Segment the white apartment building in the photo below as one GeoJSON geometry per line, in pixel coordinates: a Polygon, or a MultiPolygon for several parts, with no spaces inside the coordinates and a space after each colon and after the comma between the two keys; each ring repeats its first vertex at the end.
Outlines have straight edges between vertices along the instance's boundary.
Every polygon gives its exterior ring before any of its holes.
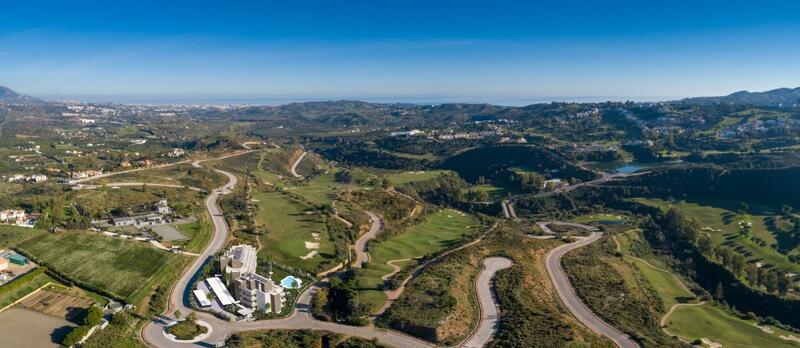
{"type": "Polygon", "coordinates": [[[253,273],[248,273],[241,276],[238,280],[234,282],[235,294],[241,305],[244,307],[262,312],[267,312],[280,313],[286,300],[284,294],[284,290],[282,286],[275,284],[271,277],[266,277],[253,273]]]}
{"type": "Polygon", "coordinates": [[[241,244],[230,248],[220,257],[220,269],[225,277],[226,282],[230,285],[233,282],[237,280],[242,276],[249,273],[255,273],[256,271],[257,262],[256,249],[252,246],[241,244]]]}

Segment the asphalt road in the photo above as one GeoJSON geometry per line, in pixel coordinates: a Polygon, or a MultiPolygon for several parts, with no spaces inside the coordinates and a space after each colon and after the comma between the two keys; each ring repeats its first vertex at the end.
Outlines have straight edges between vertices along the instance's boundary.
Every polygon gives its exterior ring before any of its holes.
{"type": "Polygon", "coordinates": [[[478,297],[481,314],[481,320],[478,326],[468,339],[462,346],[466,348],[477,348],[485,346],[499,329],[499,312],[492,280],[497,271],[511,267],[513,262],[509,259],[504,257],[490,257],[483,260],[484,267],[476,279],[476,289],[478,297]]]}
{"type": "Polygon", "coordinates": [[[370,218],[372,223],[368,232],[367,232],[356,241],[354,246],[355,250],[355,258],[351,264],[353,268],[361,268],[362,263],[370,261],[370,257],[366,250],[366,245],[368,241],[375,238],[377,234],[383,227],[383,221],[375,214],[366,210],[365,212],[370,218]]]}
{"type": "Polygon", "coordinates": [[[562,257],[570,251],[587,245],[596,241],[602,237],[602,232],[598,232],[592,228],[592,232],[588,237],[582,238],[575,242],[562,245],[553,249],[546,257],[546,268],[549,276],[563,304],[580,322],[591,330],[609,339],[617,346],[623,348],[639,348],[638,344],[627,335],[618,330],[604,321],[595,314],[579,299],[571,285],[561,263],[562,257]]]}
{"type": "MultiPolygon", "coordinates": [[[[165,315],[150,322],[142,329],[141,336],[148,345],[155,347],[207,347],[223,341],[236,332],[269,329],[303,329],[322,330],[369,339],[375,338],[384,343],[396,347],[434,347],[434,345],[398,332],[368,327],[358,327],[314,320],[308,312],[312,294],[317,289],[313,286],[300,295],[292,315],[283,319],[240,322],[223,321],[206,312],[195,312],[200,320],[207,322],[213,327],[208,339],[197,343],[180,343],[169,340],[163,334],[164,327],[173,321],[172,314],[177,309],[185,315],[193,311],[184,302],[184,298],[188,298],[190,282],[207,259],[223,247],[228,235],[228,227],[217,202],[221,196],[230,193],[237,183],[237,178],[229,172],[215,170],[228,177],[228,183],[211,193],[206,201],[206,208],[213,221],[213,237],[207,247],[178,280],[170,292],[168,309],[165,315]]],[[[199,166],[199,161],[192,164],[199,166]]]]}

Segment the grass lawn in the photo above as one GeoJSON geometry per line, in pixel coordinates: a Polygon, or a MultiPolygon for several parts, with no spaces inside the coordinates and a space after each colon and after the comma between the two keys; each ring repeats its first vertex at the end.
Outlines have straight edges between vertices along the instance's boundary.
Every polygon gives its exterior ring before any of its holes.
{"type": "Polygon", "coordinates": [[[330,204],[335,197],[333,193],[334,190],[350,186],[353,189],[369,187],[380,183],[377,176],[356,168],[350,171],[356,181],[362,182],[359,184],[354,184],[350,185],[335,181],[335,175],[341,169],[330,170],[326,173],[314,178],[306,184],[290,188],[293,192],[303,197],[315,205],[330,204]]]}
{"type": "Polygon", "coordinates": [[[176,228],[182,232],[189,240],[173,241],[172,245],[179,245],[184,247],[186,251],[193,252],[198,252],[202,251],[211,239],[212,231],[212,226],[207,222],[207,218],[204,213],[203,215],[199,216],[196,222],[187,224],[175,225],[176,228]]]}
{"type": "MultiPolygon", "coordinates": [[[[670,202],[659,199],[652,199],[636,198],[637,202],[657,207],[663,210],[674,208],[683,214],[698,221],[704,233],[710,237],[714,246],[725,245],[734,249],[744,256],[748,262],[753,263],[759,262],[766,266],[770,265],[786,272],[800,272],[800,265],[791,263],[786,256],[769,246],[775,244],[779,245],[784,242],[788,242],[787,233],[778,227],[768,228],[767,223],[769,219],[781,220],[778,216],[762,208],[753,208],[745,214],[739,214],[734,203],[723,201],[697,200],[670,202]],[[762,246],[740,233],[740,221],[753,223],[748,235],[762,239],[766,242],[766,246],[762,246]]],[[[791,253],[797,253],[796,249],[791,253]]]]}
{"type": "Polygon", "coordinates": [[[153,280],[172,264],[179,263],[181,256],[156,249],[140,242],[129,241],[105,237],[98,234],[85,232],[64,232],[56,234],[47,234],[26,241],[18,246],[42,261],[48,266],[82,283],[104,290],[121,298],[126,299],[145,289],[149,289],[153,280]]]}
{"type": "Polygon", "coordinates": [[[792,334],[775,327],[769,327],[775,332],[771,333],[765,332],[753,325],[755,322],[740,319],[716,307],[707,304],[700,306],[686,306],[678,308],[670,317],[668,331],[690,341],[701,338],[706,338],[725,347],[743,348],[748,347],[800,347],[800,343],[784,340],[780,336],[787,336],[792,334]]]}
{"type": "MultiPolygon", "coordinates": [[[[367,268],[358,271],[357,284],[359,288],[368,291],[359,291],[359,298],[367,303],[380,305],[386,300],[381,291],[383,283],[382,276],[391,272],[393,268],[385,264],[387,261],[399,259],[416,258],[439,252],[453,246],[465,236],[475,233],[480,227],[479,221],[475,217],[450,209],[444,209],[429,215],[422,223],[411,226],[401,233],[390,238],[370,245],[369,251],[371,259],[367,268]]],[[[396,264],[402,267],[409,267],[417,263],[413,261],[408,261],[396,264]]]]}
{"type": "Polygon", "coordinates": [[[488,194],[490,199],[501,199],[506,198],[509,191],[505,188],[496,186],[489,184],[485,184],[481,185],[475,185],[468,188],[471,190],[479,191],[483,191],[488,194]]]}
{"type": "Polygon", "coordinates": [[[415,171],[403,172],[395,173],[387,175],[387,178],[393,186],[399,186],[410,182],[421,181],[427,180],[438,176],[447,172],[448,171],[442,170],[433,170],[431,171],[415,171]]]}
{"type": "Polygon", "coordinates": [[[594,222],[602,224],[620,224],[625,222],[626,220],[624,216],[615,214],[591,214],[589,215],[584,215],[573,218],[572,221],[578,223],[589,223],[594,222]]]}
{"type": "Polygon", "coordinates": [[[264,227],[267,231],[261,236],[262,248],[259,252],[259,259],[272,259],[277,262],[293,267],[312,271],[320,264],[334,257],[334,247],[329,237],[323,216],[316,213],[311,206],[294,200],[279,192],[259,192],[255,191],[251,194],[253,199],[258,200],[256,218],[257,224],[264,227]],[[310,253],[313,249],[306,249],[305,242],[315,242],[319,243],[318,255],[304,260],[300,258],[310,253]],[[320,239],[315,241],[312,237],[312,233],[319,233],[320,239]]]}

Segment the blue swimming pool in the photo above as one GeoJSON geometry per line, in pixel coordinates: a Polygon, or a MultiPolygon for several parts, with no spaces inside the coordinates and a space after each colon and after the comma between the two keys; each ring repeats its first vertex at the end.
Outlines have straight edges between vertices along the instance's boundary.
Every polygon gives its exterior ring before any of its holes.
{"type": "Polygon", "coordinates": [[[300,288],[302,285],[302,280],[299,279],[293,276],[288,276],[284,278],[280,281],[280,282],[283,287],[289,289],[293,289],[300,288]]]}

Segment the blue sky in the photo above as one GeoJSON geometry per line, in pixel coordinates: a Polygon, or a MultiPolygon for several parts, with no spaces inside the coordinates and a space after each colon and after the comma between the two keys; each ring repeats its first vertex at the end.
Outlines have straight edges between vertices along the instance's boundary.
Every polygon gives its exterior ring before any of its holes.
{"type": "Polygon", "coordinates": [[[135,99],[219,99],[232,98],[317,99],[340,98],[403,100],[416,99],[481,101],[606,98],[630,98],[659,99],[689,96],[726,94],[740,89],[757,90],[800,86],[800,2],[796,1],[603,1],[379,1],[244,1],[193,1],[16,1],[2,5],[0,16],[0,84],[27,94],[62,99],[110,100],[135,99]]]}

